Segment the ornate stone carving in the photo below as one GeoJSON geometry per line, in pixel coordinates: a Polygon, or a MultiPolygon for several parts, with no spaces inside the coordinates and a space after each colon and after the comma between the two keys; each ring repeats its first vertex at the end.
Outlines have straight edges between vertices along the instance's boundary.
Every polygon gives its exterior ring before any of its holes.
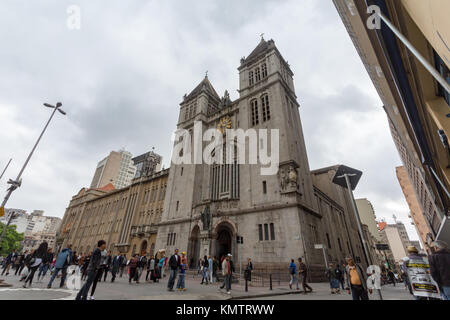
{"type": "Polygon", "coordinates": [[[203,230],[205,231],[210,229],[211,221],[211,217],[212,219],[210,208],[208,204],[203,211],[201,213],[201,219],[203,226],[203,230]]]}
{"type": "Polygon", "coordinates": [[[280,185],[281,193],[287,193],[296,191],[302,193],[299,189],[298,173],[297,171],[298,165],[293,161],[288,161],[283,163],[280,163],[278,175],[280,185]]]}

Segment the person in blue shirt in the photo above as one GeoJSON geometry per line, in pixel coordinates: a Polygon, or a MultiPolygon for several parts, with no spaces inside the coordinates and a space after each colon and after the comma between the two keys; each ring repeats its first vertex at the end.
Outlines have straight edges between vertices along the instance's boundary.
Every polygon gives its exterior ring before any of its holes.
{"type": "Polygon", "coordinates": [[[296,285],[296,289],[299,290],[299,284],[297,274],[297,268],[293,258],[292,260],[291,258],[291,262],[289,265],[290,279],[289,286],[291,290],[293,285],[295,281],[296,285]]]}
{"type": "Polygon", "coordinates": [[[185,284],[186,268],[187,260],[186,256],[186,252],[183,251],[181,255],[179,270],[179,276],[177,284],[177,290],[180,291],[186,291],[185,284]]]}

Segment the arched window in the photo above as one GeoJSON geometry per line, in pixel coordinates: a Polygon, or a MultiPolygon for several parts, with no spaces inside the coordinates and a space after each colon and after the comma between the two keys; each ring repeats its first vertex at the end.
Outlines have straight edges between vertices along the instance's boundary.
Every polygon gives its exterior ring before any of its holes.
{"type": "Polygon", "coordinates": [[[255,70],[255,81],[257,82],[261,80],[261,76],[260,69],[258,66],[255,70]]]}
{"type": "Polygon", "coordinates": [[[254,78],[253,71],[249,71],[249,84],[251,87],[254,83],[254,78]]]}
{"type": "Polygon", "coordinates": [[[251,101],[251,113],[252,125],[254,126],[259,124],[258,104],[258,101],[255,99],[251,101]]]}
{"type": "Polygon", "coordinates": [[[269,98],[267,94],[265,94],[261,97],[262,113],[262,118],[263,122],[270,120],[270,113],[269,98]]]}
{"type": "Polygon", "coordinates": [[[267,67],[266,63],[263,63],[261,67],[262,71],[262,77],[263,79],[267,77],[267,67]]]}

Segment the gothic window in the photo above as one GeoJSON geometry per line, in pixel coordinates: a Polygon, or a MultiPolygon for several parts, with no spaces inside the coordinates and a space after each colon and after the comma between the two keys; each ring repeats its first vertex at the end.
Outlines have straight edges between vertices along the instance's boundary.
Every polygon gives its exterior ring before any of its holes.
{"type": "Polygon", "coordinates": [[[341,242],[339,237],[338,239],[338,242],[339,248],[341,252],[343,251],[342,248],[341,242]]]}
{"type": "Polygon", "coordinates": [[[270,120],[270,113],[269,98],[267,94],[266,94],[261,97],[262,112],[263,122],[270,120]]]}
{"type": "Polygon", "coordinates": [[[328,233],[326,233],[327,243],[329,248],[331,249],[331,243],[330,238],[328,233]]]}
{"type": "Polygon", "coordinates": [[[267,67],[266,63],[263,63],[261,68],[262,70],[262,77],[263,79],[267,77],[267,67]]]}
{"type": "Polygon", "coordinates": [[[265,238],[263,239],[268,240],[269,240],[269,235],[268,224],[264,224],[264,230],[265,238]]]}
{"type": "Polygon", "coordinates": [[[259,124],[258,106],[258,101],[255,99],[251,101],[251,107],[252,125],[254,126],[259,124]]]}
{"type": "Polygon", "coordinates": [[[257,82],[261,80],[261,76],[260,69],[258,66],[255,70],[255,82],[257,82]]]}
{"type": "Polygon", "coordinates": [[[272,223],[270,223],[270,228],[271,240],[275,240],[275,235],[274,224],[272,223]]]}
{"type": "Polygon", "coordinates": [[[249,71],[249,84],[251,87],[254,83],[254,80],[253,71],[249,71]]]}
{"type": "Polygon", "coordinates": [[[258,225],[259,231],[259,241],[263,241],[263,233],[262,224],[260,224],[258,225]]]}
{"type": "Polygon", "coordinates": [[[211,166],[210,181],[210,196],[212,200],[231,199],[239,199],[239,165],[237,162],[236,151],[233,159],[229,153],[232,149],[228,144],[231,142],[226,142],[222,147],[223,152],[222,155],[222,163],[216,163],[211,166]]]}
{"type": "Polygon", "coordinates": [[[189,119],[190,107],[189,106],[185,108],[185,119],[183,120],[188,120],[189,119]]]}
{"type": "Polygon", "coordinates": [[[267,185],[266,181],[264,181],[262,182],[263,190],[263,194],[267,194],[267,185]]]}
{"type": "Polygon", "coordinates": [[[177,201],[176,204],[176,211],[178,211],[179,205],[179,201],[177,201]]]}

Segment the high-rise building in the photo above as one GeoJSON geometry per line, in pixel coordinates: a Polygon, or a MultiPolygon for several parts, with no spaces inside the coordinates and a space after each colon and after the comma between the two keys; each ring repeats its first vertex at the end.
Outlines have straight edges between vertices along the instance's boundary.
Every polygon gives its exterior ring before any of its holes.
{"type": "Polygon", "coordinates": [[[407,248],[411,245],[405,226],[402,222],[397,221],[396,223],[392,224],[380,223],[380,231],[383,243],[389,244],[390,249],[391,250],[387,251],[391,260],[395,261],[395,263],[399,263],[404,257],[408,256],[407,248]]]}
{"type": "Polygon", "coordinates": [[[161,170],[162,161],[162,157],[152,151],[145,153],[134,158],[132,160],[136,168],[136,173],[134,178],[138,178],[148,176],[152,174],[161,170]]]}
{"type": "Polygon", "coordinates": [[[421,181],[416,191],[417,197],[435,239],[450,242],[450,150],[448,141],[450,136],[450,94],[448,87],[450,80],[450,44],[450,20],[447,15],[450,10],[450,2],[442,0],[400,0],[396,1],[376,0],[333,0],[338,12],[383,103],[396,144],[413,187],[416,188],[416,181],[421,181]]]}
{"type": "Polygon", "coordinates": [[[113,151],[105,158],[98,163],[95,173],[90,186],[91,189],[104,187],[110,183],[117,189],[125,187],[130,184],[136,173],[136,168],[132,160],[132,154],[124,150],[113,151]]]}
{"type": "Polygon", "coordinates": [[[378,243],[381,239],[381,237],[379,233],[378,226],[376,219],[375,211],[371,202],[365,198],[363,199],[357,199],[355,200],[360,218],[362,224],[363,224],[367,225],[368,229],[371,234],[376,240],[378,243]]]}
{"type": "MultiPolygon", "coordinates": [[[[419,185],[414,188],[409,178],[405,167],[401,166],[396,168],[397,177],[409,207],[410,211],[410,216],[416,229],[418,235],[423,248],[427,249],[427,246],[431,241],[433,237],[430,229],[421,206],[416,195],[416,190],[420,190],[421,186],[419,185]]],[[[422,183],[423,187],[423,181],[419,181],[422,183]]],[[[426,214],[429,215],[430,211],[426,214]]],[[[423,195],[426,192],[422,192],[423,195]]]]}

